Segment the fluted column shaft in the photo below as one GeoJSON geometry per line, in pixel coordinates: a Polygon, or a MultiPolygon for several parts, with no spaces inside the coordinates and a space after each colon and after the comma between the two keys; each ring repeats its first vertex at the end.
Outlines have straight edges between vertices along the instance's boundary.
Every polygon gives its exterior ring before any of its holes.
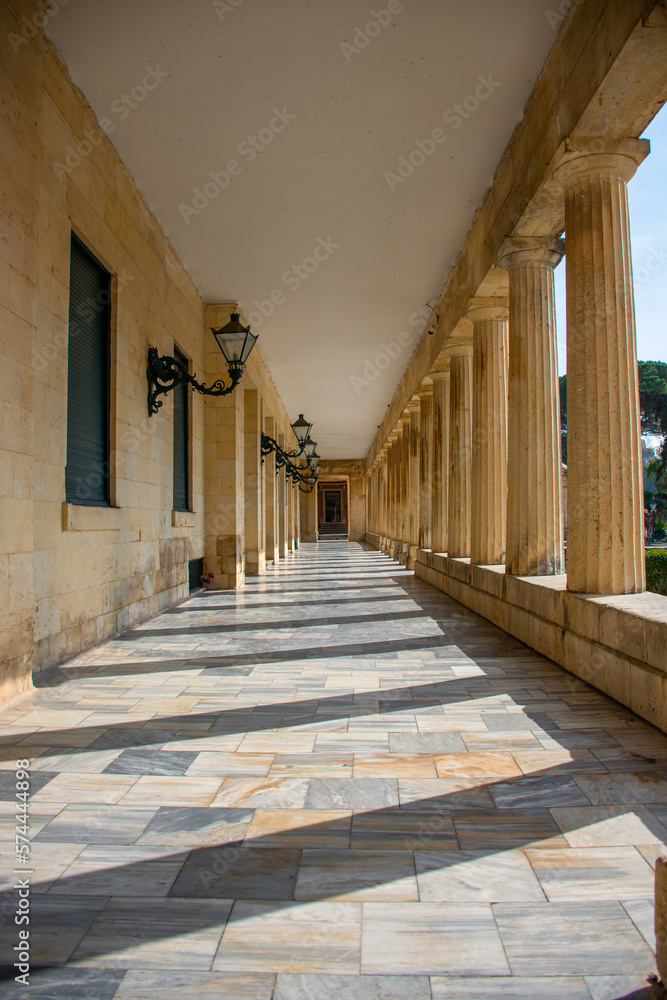
{"type": "Polygon", "coordinates": [[[387,451],[386,446],[383,450],[381,461],[380,498],[380,533],[385,536],[388,534],[387,527],[388,488],[387,457],[387,451]]]}
{"type": "Polygon", "coordinates": [[[552,575],[564,572],[563,527],[561,503],[561,461],[560,412],[554,291],[554,271],[564,252],[564,241],[544,237],[514,237],[505,241],[498,262],[508,270],[510,283],[508,505],[506,569],[512,575],[552,575]]]}
{"type": "Polygon", "coordinates": [[[408,540],[410,545],[415,547],[419,545],[420,503],[420,479],[421,425],[420,402],[418,398],[410,402],[408,408],[410,412],[409,433],[409,485],[408,508],[408,540]]]}
{"type": "Polygon", "coordinates": [[[420,459],[419,476],[420,482],[419,505],[419,546],[423,549],[431,549],[431,499],[433,456],[433,386],[424,386],[419,390],[420,406],[420,459]]]}
{"type": "Polygon", "coordinates": [[[565,189],[567,308],[568,398],[568,590],[585,593],[634,593],[645,589],[642,461],[627,185],[649,144],[641,140],[605,140],[581,140],[568,146],[567,161],[556,169],[555,176],[565,189]]]}
{"type": "Polygon", "coordinates": [[[450,369],[448,367],[429,372],[433,382],[433,412],[432,416],[433,462],[431,504],[431,548],[433,552],[446,552],[448,548],[448,525],[449,521],[448,488],[450,473],[449,461],[450,453],[450,369]]]}
{"type": "Polygon", "coordinates": [[[391,442],[391,480],[390,503],[390,539],[396,540],[398,536],[399,512],[399,492],[398,461],[399,445],[398,434],[395,433],[391,442]]]}
{"type": "Polygon", "coordinates": [[[502,298],[497,302],[485,298],[473,299],[467,313],[473,324],[473,388],[472,419],[473,425],[471,481],[472,492],[470,557],[473,564],[497,564],[505,562],[505,548],[507,505],[507,426],[508,306],[502,298]]]}
{"type": "Polygon", "coordinates": [[[462,344],[447,349],[450,359],[450,409],[448,511],[448,553],[450,557],[464,557],[470,555],[471,500],[472,416],[472,345],[462,344]]]}
{"type": "Polygon", "coordinates": [[[401,430],[401,527],[399,539],[402,543],[409,540],[409,505],[410,483],[410,464],[409,460],[410,438],[410,414],[406,412],[400,420],[401,430]]]}

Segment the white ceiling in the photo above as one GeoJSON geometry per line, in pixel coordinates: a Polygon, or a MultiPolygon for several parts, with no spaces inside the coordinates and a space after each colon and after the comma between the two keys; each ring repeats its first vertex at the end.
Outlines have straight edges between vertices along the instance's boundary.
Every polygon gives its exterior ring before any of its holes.
{"type": "Polygon", "coordinates": [[[71,0],[47,23],[47,30],[97,114],[113,123],[111,138],[207,302],[239,301],[247,318],[276,289],[285,294],[271,317],[251,324],[261,334],[258,344],[290,415],[307,414],[323,458],[364,457],[425,324],[414,314],[425,302],[435,302],[555,38],[553,0],[391,0],[392,20],[361,50],[344,54],[340,43],[355,44],[355,31],[389,8],[387,0],[182,0],[71,0]],[[384,176],[438,127],[448,138],[393,192],[384,176]],[[179,205],[193,204],[194,193],[231,160],[237,160],[241,172],[186,223],[179,205]],[[481,75],[501,84],[457,129],[442,114],[475,92],[481,75]],[[282,275],[311,255],[319,239],[339,244],[306,280],[285,282],[282,275]],[[266,143],[251,163],[243,141],[269,127],[276,107],[296,116],[279,132],[263,132],[266,143]],[[122,95],[141,85],[149,66],[169,74],[132,110],[123,105],[122,95]],[[404,330],[413,337],[377,376],[366,365],[404,330]]]}

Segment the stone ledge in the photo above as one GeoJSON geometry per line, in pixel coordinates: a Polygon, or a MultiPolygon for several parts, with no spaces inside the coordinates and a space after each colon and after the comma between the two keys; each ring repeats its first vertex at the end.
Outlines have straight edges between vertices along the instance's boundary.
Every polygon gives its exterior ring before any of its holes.
{"type": "Polygon", "coordinates": [[[185,527],[189,528],[197,526],[196,525],[197,514],[195,512],[172,510],[171,513],[171,522],[173,527],[185,527]]]}
{"type": "Polygon", "coordinates": [[[62,531],[104,531],[119,530],[123,523],[123,508],[81,505],[66,503],[62,503],[62,531]]]}
{"type": "Polygon", "coordinates": [[[416,575],[447,593],[453,598],[628,707],[634,712],[667,732],[667,597],[651,593],[628,595],[587,595],[567,592],[565,576],[537,577],[507,577],[503,566],[470,566],[469,559],[457,559],[419,549],[415,571],[416,575]]]}

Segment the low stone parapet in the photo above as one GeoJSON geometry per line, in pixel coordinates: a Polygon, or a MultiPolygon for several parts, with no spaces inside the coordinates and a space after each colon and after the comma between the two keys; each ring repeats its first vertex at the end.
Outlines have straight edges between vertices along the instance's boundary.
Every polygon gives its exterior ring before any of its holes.
{"type": "Polygon", "coordinates": [[[469,559],[453,558],[420,548],[414,568],[416,575],[449,595],[459,602],[626,706],[639,716],[667,732],[667,597],[651,593],[628,595],[591,595],[571,593],[566,588],[566,576],[524,577],[507,576],[504,566],[472,566],[469,559]]]}

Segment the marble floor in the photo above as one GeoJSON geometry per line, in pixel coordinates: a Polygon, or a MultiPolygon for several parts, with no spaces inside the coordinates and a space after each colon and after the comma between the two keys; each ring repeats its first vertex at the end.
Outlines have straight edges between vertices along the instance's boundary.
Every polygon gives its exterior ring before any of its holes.
{"type": "Polygon", "coordinates": [[[1,996],[82,1000],[428,1000],[613,1000],[645,997],[645,976],[654,971],[652,863],[667,847],[667,738],[612,701],[422,582],[387,557],[358,544],[331,541],[307,545],[240,591],[203,593],[37,679],[38,687],[5,707],[0,740],[1,996]],[[15,760],[30,760],[31,989],[13,982],[16,941],[15,760]]]}

